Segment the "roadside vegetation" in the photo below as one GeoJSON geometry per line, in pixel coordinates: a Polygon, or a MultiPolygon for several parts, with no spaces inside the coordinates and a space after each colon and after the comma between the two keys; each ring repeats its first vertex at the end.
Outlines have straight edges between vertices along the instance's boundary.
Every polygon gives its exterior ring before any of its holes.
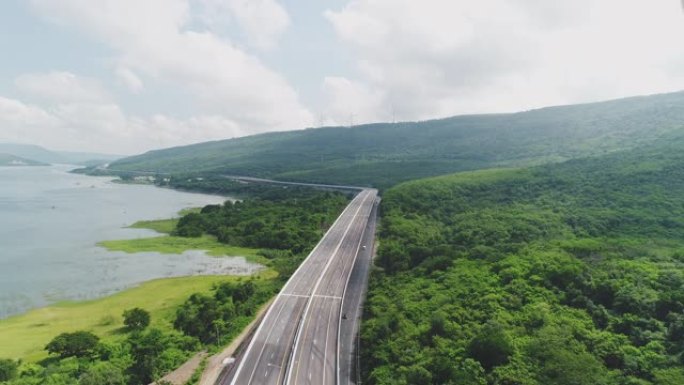
{"type": "MultiPolygon", "coordinates": [[[[135,226],[151,228],[172,234],[161,238],[200,242],[199,246],[212,242],[227,250],[244,250],[263,261],[267,269],[252,277],[192,277],[158,280],[96,301],[59,304],[0,321],[0,383],[11,385],[47,384],[56,385],[145,385],[175,368],[201,349],[216,350],[228,343],[252,321],[260,308],[274,295],[347,204],[350,198],[344,194],[311,190],[263,187],[269,193],[242,201],[208,206],[198,211],[187,212],[178,220],[140,223],[135,226]]],[[[140,250],[137,243],[130,251],[140,250]]]]}
{"type": "Polygon", "coordinates": [[[410,182],[391,188],[383,197],[379,253],[370,283],[361,340],[364,384],[459,385],[509,384],[530,385],[684,385],[684,158],[682,138],[673,139],[633,151],[528,169],[504,169],[467,173],[410,182]]]}

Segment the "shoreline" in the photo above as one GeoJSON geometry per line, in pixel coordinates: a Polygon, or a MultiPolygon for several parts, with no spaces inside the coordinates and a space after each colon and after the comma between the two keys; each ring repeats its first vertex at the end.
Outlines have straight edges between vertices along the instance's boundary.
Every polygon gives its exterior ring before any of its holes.
{"type": "MultiPolygon", "coordinates": [[[[257,254],[257,249],[241,248],[222,244],[208,237],[194,238],[175,237],[170,235],[179,217],[166,219],[138,221],[126,227],[155,231],[159,236],[118,240],[99,241],[96,245],[112,251],[121,251],[131,254],[142,252],[157,252],[161,254],[180,255],[188,251],[201,250],[205,255],[217,258],[242,258],[246,261],[261,266],[249,274],[195,274],[172,277],[161,277],[140,282],[97,298],[80,300],[65,300],[34,308],[0,319],[0,358],[20,359],[26,362],[37,362],[49,356],[43,349],[48,342],[60,333],[81,330],[91,331],[105,340],[118,340],[122,338],[120,331],[123,326],[123,310],[140,306],[152,313],[152,325],[165,329],[172,328],[172,318],[177,307],[192,294],[198,292],[207,292],[219,282],[253,279],[264,280],[278,276],[275,271],[264,265],[265,258],[257,254]]],[[[200,208],[185,208],[177,212],[179,216],[200,208]]]]}
{"type": "Polygon", "coordinates": [[[152,314],[152,325],[164,329],[172,328],[172,318],[175,314],[175,309],[192,294],[198,292],[207,292],[219,282],[238,281],[251,279],[266,280],[275,278],[278,274],[269,268],[251,275],[246,276],[224,275],[212,275],[159,278],[143,282],[137,285],[100,298],[80,301],[62,301],[46,306],[32,309],[24,313],[13,315],[0,321],[0,338],[3,342],[0,346],[0,358],[21,359],[26,362],[37,362],[47,357],[48,353],[42,349],[49,341],[60,333],[78,330],[85,330],[93,332],[104,340],[116,341],[121,339],[126,335],[119,333],[123,326],[123,310],[141,306],[152,314]]]}
{"type": "Polygon", "coordinates": [[[218,242],[215,237],[207,235],[199,237],[182,237],[171,235],[180,217],[188,213],[199,211],[202,208],[184,208],[177,213],[178,217],[163,219],[138,221],[125,227],[127,228],[152,230],[157,233],[157,236],[99,241],[95,245],[111,251],[117,251],[132,254],[147,252],[156,252],[161,254],[178,255],[191,251],[201,251],[207,256],[217,258],[228,258],[241,257],[250,263],[257,264],[264,267],[269,261],[259,254],[259,249],[228,245],[218,242]]]}

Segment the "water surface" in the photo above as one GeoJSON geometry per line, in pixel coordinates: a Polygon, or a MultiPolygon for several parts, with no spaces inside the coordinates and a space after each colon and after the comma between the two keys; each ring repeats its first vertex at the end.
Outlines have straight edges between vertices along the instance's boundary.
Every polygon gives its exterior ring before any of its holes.
{"type": "Polygon", "coordinates": [[[67,165],[47,167],[0,167],[0,318],[65,299],[78,300],[103,296],[151,279],[166,277],[202,274],[249,274],[258,269],[259,265],[246,262],[243,258],[212,258],[199,251],[192,251],[179,255],[164,255],[157,253],[142,253],[130,254],[109,251],[97,246],[97,241],[153,236],[155,232],[143,229],[129,229],[125,227],[139,220],[168,218],[174,216],[180,209],[222,203],[226,198],[210,195],[181,192],[151,186],[116,184],[106,178],[69,174],[67,165]]]}

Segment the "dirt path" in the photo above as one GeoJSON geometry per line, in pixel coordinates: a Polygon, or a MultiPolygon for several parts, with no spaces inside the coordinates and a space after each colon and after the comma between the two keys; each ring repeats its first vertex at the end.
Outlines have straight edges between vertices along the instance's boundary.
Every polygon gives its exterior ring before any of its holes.
{"type": "MultiPolygon", "coordinates": [[[[200,385],[214,385],[223,368],[223,363],[224,359],[231,357],[261,319],[265,312],[271,304],[273,299],[259,310],[254,320],[231,342],[229,346],[219,353],[210,357],[206,351],[197,353],[180,367],[164,376],[158,381],[167,381],[175,385],[184,385],[192,376],[203,360],[208,357],[206,367],[199,382],[200,385]]],[[[156,382],[149,385],[156,385],[156,382]]]]}
{"type": "Polygon", "coordinates": [[[255,318],[231,343],[228,347],[221,352],[214,355],[209,358],[205,369],[198,384],[201,385],[214,385],[218,378],[224,366],[223,361],[232,356],[238,348],[250,334],[252,331],[258,324],[266,311],[269,308],[273,301],[273,299],[260,309],[255,318]]]}
{"type": "MultiPolygon", "coordinates": [[[[201,352],[196,354],[190,359],[181,366],[172,372],[161,378],[160,381],[167,381],[175,385],[182,385],[186,383],[192,376],[195,371],[200,364],[203,359],[209,355],[205,352],[201,352]]],[[[157,382],[150,384],[151,385],[155,385],[157,382]]]]}

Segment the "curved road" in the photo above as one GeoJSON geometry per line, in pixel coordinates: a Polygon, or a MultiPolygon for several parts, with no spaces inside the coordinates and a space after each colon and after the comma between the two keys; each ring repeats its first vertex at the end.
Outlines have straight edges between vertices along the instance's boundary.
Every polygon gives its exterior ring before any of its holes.
{"type": "Polygon", "coordinates": [[[319,385],[336,384],[338,380],[338,346],[340,326],[343,321],[342,300],[359,251],[365,250],[364,233],[377,197],[377,190],[365,189],[360,192],[345,209],[318,244],[287,282],[269,309],[235,368],[227,378],[221,381],[220,385],[293,385],[306,384],[319,385]]]}

